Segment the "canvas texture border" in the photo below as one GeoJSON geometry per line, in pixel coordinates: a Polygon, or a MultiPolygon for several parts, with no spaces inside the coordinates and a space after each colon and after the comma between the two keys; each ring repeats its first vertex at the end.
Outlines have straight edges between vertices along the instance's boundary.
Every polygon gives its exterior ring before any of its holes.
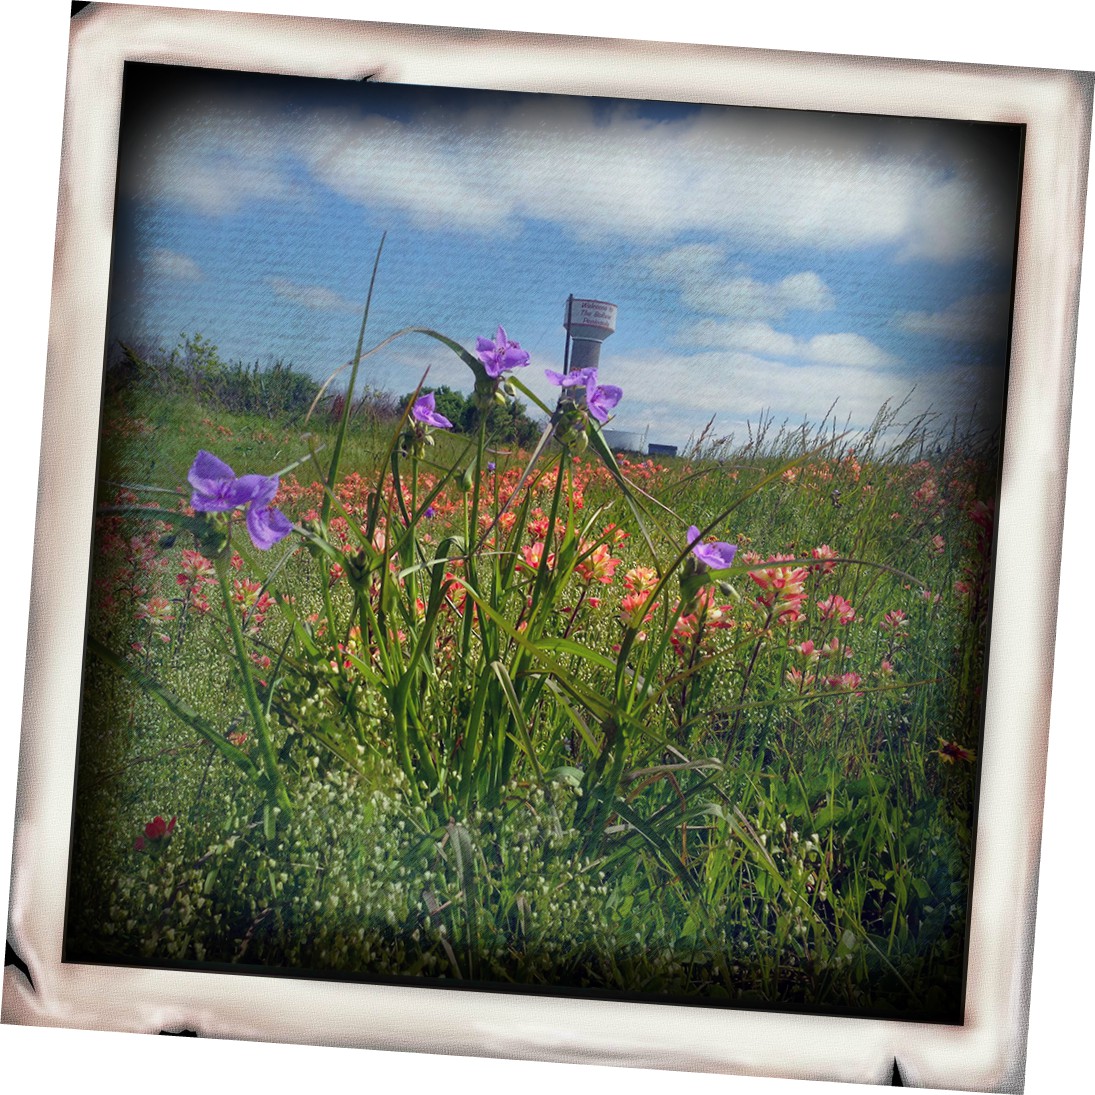
{"type": "Polygon", "coordinates": [[[1022,1088],[1048,731],[1056,602],[1092,101],[1092,74],[315,19],[92,4],[73,18],[66,109],[20,765],[8,938],[31,970],[34,987],[11,965],[4,971],[3,1022],[142,1032],[188,1028],[215,1037],[886,1084],[896,1058],[907,1085],[1015,1092],[1022,1088]],[[625,1003],[201,973],[65,965],[61,955],[96,461],[103,338],[106,322],[122,69],[126,60],[344,79],[847,112],[958,118],[1024,124],[1027,130],[995,582],[1009,594],[996,600],[992,622],[964,1025],[959,1027],[625,1003]]]}

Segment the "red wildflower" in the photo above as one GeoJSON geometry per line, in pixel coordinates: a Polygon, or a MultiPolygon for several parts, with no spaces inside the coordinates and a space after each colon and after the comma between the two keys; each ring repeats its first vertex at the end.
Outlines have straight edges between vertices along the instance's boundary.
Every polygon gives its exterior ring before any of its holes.
{"type": "Polygon", "coordinates": [[[143,851],[147,842],[157,845],[169,838],[175,829],[177,819],[173,816],[169,822],[165,822],[162,816],[157,815],[153,820],[145,825],[143,835],[137,838],[134,846],[136,851],[143,851]]]}
{"type": "Polygon", "coordinates": [[[173,619],[171,601],[161,596],[155,596],[148,599],[148,601],[137,606],[136,614],[137,620],[146,620],[153,624],[164,624],[173,619]]]}
{"type": "Polygon", "coordinates": [[[861,677],[856,672],[849,672],[825,678],[825,684],[832,689],[843,692],[850,692],[856,695],[862,695],[861,692],[856,691],[861,683],[861,677]]]}
{"type": "Polygon", "coordinates": [[[182,553],[182,565],[176,579],[177,585],[187,588],[192,594],[197,594],[204,584],[215,583],[213,564],[199,552],[194,550],[184,549],[182,553]]]}
{"type": "Polygon", "coordinates": [[[933,477],[929,476],[923,482],[919,488],[913,492],[913,497],[916,502],[923,505],[929,505],[936,500],[938,493],[937,483],[933,477]]]}

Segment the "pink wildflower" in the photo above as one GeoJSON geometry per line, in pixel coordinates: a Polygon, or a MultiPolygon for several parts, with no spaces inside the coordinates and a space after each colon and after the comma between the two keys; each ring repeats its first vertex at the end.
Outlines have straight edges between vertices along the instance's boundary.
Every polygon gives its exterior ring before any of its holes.
{"type": "Polygon", "coordinates": [[[657,603],[650,603],[650,590],[636,590],[625,594],[621,601],[619,616],[620,620],[624,627],[631,629],[636,629],[651,620],[657,603]]]}
{"type": "MultiPolygon", "coordinates": [[[[809,572],[807,567],[776,566],[748,572],[750,577],[762,591],[755,601],[758,606],[767,609],[773,619],[780,623],[795,623],[804,618],[801,608],[806,597],[805,582],[809,572]]],[[[769,557],[768,562],[782,562],[790,560],[793,556],[777,556],[769,557]]]]}
{"type": "Polygon", "coordinates": [[[623,578],[623,583],[626,589],[635,592],[651,591],[657,584],[658,578],[657,572],[653,568],[642,566],[636,566],[627,571],[623,578]]]}
{"type": "Polygon", "coordinates": [[[897,633],[903,631],[907,622],[907,616],[905,612],[899,609],[895,609],[886,613],[881,624],[882,629],[897,633]]]}
{"type": "Polygon", "coordinates": [[[587,583],[595,580],[604,584],[611,584],[616,569],[622,560],[612,557],[608,545],[601,543],[578,564],[576,568],[577,572],[587,583]]]}
{"type": "Polygon", "coordinates": [[[812,557],[822,561],[820,568],[821,573],[826,574],[832,573],[835,569],[835,564],[828,561],[838,557],[838,553],[827,544],[823,544],[812,549],[811,553],[812,557]]]}
{"type": "Polygon", "coordinates": [[[846,599],[838,595],[833,595],[823,601],[816,603],[824,619],[837,619],[840,624],[845,625],[850,624],[856,617],[855,609],[846,599]]]}

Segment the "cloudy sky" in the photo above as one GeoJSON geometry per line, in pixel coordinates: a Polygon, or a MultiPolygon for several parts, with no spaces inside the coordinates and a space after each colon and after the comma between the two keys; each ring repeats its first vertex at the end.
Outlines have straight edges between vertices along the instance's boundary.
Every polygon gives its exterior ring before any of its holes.
{"type": "MultiPolygon", "coordinates": [[[[229,359],[266,362],[280,357],[321,378],[352,356],[375,247],[388,231],[367,343],[408,325],[431,326],[467,345],[502,324],[534,357],[523,378],[547,398],[543,369],[562,366],[564,301],[570,293],[618,304],[617,332],[603,346],[600,378],[625,389],[614,426],[682,445],[714,415],[715,436],[744,432],[766,410],[778,420],[818,422],[835,401],[838,420],[865,427],[887,399],[951,416],[998,416],[1004,372],[1019,166],[1019,134],[1011,127],[920,120],[317,81],[140,66],[126,84],[110,333],[125,340],[173,346],[181,332],[201,332],[229,359]]],[[[431,383],[470,389],[470,373],[452,354],[414,335],[368,360],[366,381],[401,393],[412,389],[428,365],[431,383]]]]}

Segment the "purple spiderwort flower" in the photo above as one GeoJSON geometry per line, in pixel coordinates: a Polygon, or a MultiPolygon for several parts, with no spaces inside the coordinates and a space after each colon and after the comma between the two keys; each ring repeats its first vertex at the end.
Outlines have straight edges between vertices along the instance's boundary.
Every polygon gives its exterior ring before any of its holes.
{"type": "Polygon", "coordinates": [[[266,477],[254,474],[238,477],[228,465],[207,451],[200,449],[186,477],[193,489],[190,505],[195,511],[207,513],[228,512],[247,506],[246,521],[249,534],[256,548],[265,551],[290,534],[293,524],[278,510],[271,506],[280,484],[277,476],[266,477]]]}
{"type": "Polygon", "coordinates": [[[453,428],[453,423],[446,417],[436,412],[436,405],[434,393],[428,393],[416,400],[412,407],[411,416],[418,423],[438,428],[449,429],[453,428]]]}
{"type": "Polygon", "coordinates": [[[256,548],[266,551],[293,531],[292,522],[279,510],[271,505],[278,491],[279,481],[277,476],[265,478],[256,476],[260,481],[256,489],[246,514],[246,521],[249,534],[256,548]]]}
{"type": "MultiPolygon", "coordinates": [[[[230,512],[250,501],[255,485],[238,478],[229,466],[207,451],[200,449],[188,473],[188,481],[193,488],[191,507],[200,512],[230,512]]],[[[244,478],[248,480],[260,478],[253,476],[244,478]]]]}
{"type": "Polygon", "coordinates": [[[737,546],[725,542],[705,543],[701,541],[693,544],[700,536],[699,529],[695,526],[690,526],[686,535],[686,542],[693,545],[691,550],[696,560],[706,568],[715,569],[723,569],[731,565],[737,550],[737,546]]]}
{"type": "Polygon", "coordinates": [[[493,379],[497,379],[507,370],[526,367],[529,363],[530,356],[528,352],[522,349],[517,342],[509,339],[503,327],[499,326],[494,340],[483,337],[477,338],[475,354],[482,364],[488,376],[493,379]]]}
{"type": "Polygon", "coordinates": [[[613,408],[618,404],[623,394],[622,388],[614,385],[600,385],[591,389],[587,388],[587,407],[591,415],[603,424],[607,421],[613,408]]]}
{"type": "Polygon", "coordinates": [[[586,387],[591,383],[595,385],[597,377],[597,367],[589,367],[579,369],[564,375],[545,368],[545,375],[550,382],[563,388],[572,387],[586,387]]]}
{"type": "Polygon", "coordinates": [[[430,519],[436,516],[436,509],[433,505],[429,505],[424,512],[424,516],[428,519],[430,519]]]}
{"type": "Polygon", "coordinates": [[[587,367],[564,376],[551,370],[545,370],[545,375],[550,382],[564,389],[570,387],[584,389],[587,410],[602,425],[608,420],[611,410],[616,407],[623,395],[622,389],[614,385],[597,385],[597,367],[587,367]]]}
{"type": "Polygon", "coordinates": [[[491,473],[495,472],[496,468],[495,462],[491,461],[487,463],[487,472],[491,473]]]}

